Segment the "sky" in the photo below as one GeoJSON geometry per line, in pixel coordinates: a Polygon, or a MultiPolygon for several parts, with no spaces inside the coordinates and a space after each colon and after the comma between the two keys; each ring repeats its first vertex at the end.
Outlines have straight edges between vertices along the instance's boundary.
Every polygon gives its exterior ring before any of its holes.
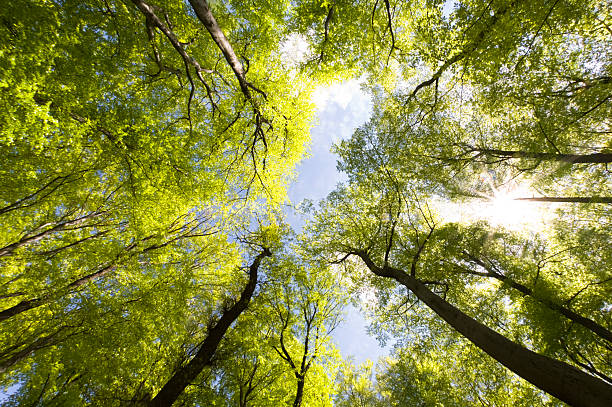
{"type": "MultiPolygon", "coordinates": [[[[355,129],[367,121],[371,115],[372,107],[369,96],[361,91],[358,79],[344,82],[317,89],[312,98],[318,109],[318,124],[311,129],[312,144],[309,157],[302,161],[297,169],[298,177],[291,185],[288,192],[292,204],[297,205],[304,199],[317,201],[326,197],[338,184],[347,178],[336,170],[336,162],[337,156],[330,151],[333,144],[350,137],[355,129]]],[[[381,348],[376,340],[368,335],[366,329],[368,324],[358,309],[350,305],[346,308],[343,322],[333,331],[333,338],[343,357],[352,358],[355,363],[359,364],[369,359],[375,361],[381,356],[388,353],[388,348],[381,348]]],[[[296,230],[300,228],[302,223],[297,215],[288,213],[289,221],[296,230]]]]}
{"type": "MultiPolygon", "coordinates": [[[[298,176],[289,188],[289,198],[292,205],[297,206],[304,199],[317,201],[326,197],[338,183],[346,180],[346,176],[336,170],[336,155],[331,152],[332,145],[351,136],[355,129],[366,122],[371,117],[372,107],[370,97],[360,89],[360,81],[355,79],[318,89],[313,96],[313,101],[318,107],[317,120],[318,124],[311,129],[312,144],[309,157],[302,161],[297,169],[298,176]]],[[[494,225],[516,230],[525,230],[538,231],[545,225],[548,218],[545,214],[553,214],[553,210],[543,211],[543,205],[512,200],[517,197],[528,196],[532,193],[520,185],[511,185],[499,190],[493,187],[494,195],[475,202],[451,202],[435,198],[430,203],[444,222],[456,222],[486,220],[494,225]]],[[[343,357],[352,358],[356,365],[369,359],[373,361],[389,353],[389,346],[382,348],[375,338],[367,334],[367,322],[357,307],[350,305],[346,308],[343,321],[333,333],[333,338],[343,357]]],[[[303,222],[299,215],[288,210],[287,214],[289,222],[297,232],[301,229],[303,222]]]]}

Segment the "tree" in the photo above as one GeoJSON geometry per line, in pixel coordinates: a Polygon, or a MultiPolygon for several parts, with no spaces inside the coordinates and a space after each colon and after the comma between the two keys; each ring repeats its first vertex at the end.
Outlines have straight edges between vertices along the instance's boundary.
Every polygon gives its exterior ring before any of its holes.
{"type": "Polygon", "coordinates": [[[545,402],[537,390],[525,382],[517,380],[505,372],[503,367],[488,362],[488,357],[465,341],[455,337],[443,335],[437,338],[432,335],[421,335],[414,345],[405,344],[388,358],[382,361],[377,368],[376,382],[377,392],[385,396],[387,405],[411,405],[434,406],[441,404],[447,406],[478,405],[484,406],[495,405],[515,405],[519,406],[542,405],[561,405],[551,400],[545,402]]]}
{"type": "MultiPolygon", "coordinates": [[[[496,279],[500,281],[509,287],[518,291],[523,295],[532,297],[546,307],[559,313],[573,322],[581,325],[585,328],[598,335],[609,342],[612,342],[612,334],[608,329],[587,317],[581,316],[567,307],[535,294],[533,290],[525,285],[512,279],[507,271],[503,271],[499,269],[495,261],[489,258],[486,260],[481,259],[466,251],[463,251],[467,261],[471,263],[484,271],[475,270],[458,265],[459,271],[475,275],[489,277],[496,279]]],[[[537,268],[541,272],[543,261],[537,268]]]]}
{"type": "MultiPolygon", "coordinates": [[[[276,58],[277,39],[286,33],[275,19],[283,20],[284,5],[271,9],[266,41],[261,41],[261,48],[243,54],[251,66],[249,88],[261,89],[257,96],[238,91],[225,79],[224,67],[202,68],[216,65],[215,52],[223,55],[214,40],[196,34],[201,23],[184,12],[189,11],[181,4],[169,5],[167,10],[141,1],[136,5],[87,3],[9,5],[5,11],[3,34],[11,62],[3,66],[6,87],[2,150],[2,223],[6,226],[0,242],[3,265],[19,269],[37,267],[21,256],[45,245],[39,252],[61,252],[60,258],[68,254],[68,249],[112,241],[119,232],[128,240],[131,232],[136,240],[146,237],[152,230],[169,228],[173,219],[180,218],[196,207],[203,211],[215,204],[220,218],[230,212],[216,202],[265,197],[282,202],[287,170],[302,156],[309,109],[296,100],[283,97],[292,92],[308,92],[307,80],[301,90],[290,84],[291,76],[282,70],[257,69],[276,58]],[[196,89],[191,77],[199,74],[203,89],[196,89]],[[193,36],[196,42],[187,54],[188,44],[180,42],[193,36]],[[40,25],[40,33],[30,33],[25,27],[40,25]],[[245,96],[256,111],[241,106],[245,96]],[[88,68],[83,72],[74,69],[80,62],[88,68]],[[284,90],[274,89],[284,81],[284,90]],[[67,34],[82,31],[81,37],[67,34]],[[168,20],[163,23],[156,12],[168,20]],[[12,106],[10,100],[23,101],[12,106]],[[178,61],[187,63],[182,69],[178,61]]],[[[243,72],[238,80],[242,90],[247,72],[243,72]]],[[[230,26],[234,15],[223,14],[230,26]]],[[[225,53],[232,45],[225,38],[225,53]]]]}
{"type": "Polygon", "coordinates": [[[528,238],[517,233],[493,229],[488,225],[480,223],[468,227],[454,224],[445,225],[429,243],[431,250],[423,255],[422,261],[441,271],[435,277],[450,285],[480,287],[478,296],[494,295],[494,301],[502,301],[513,308],[521,325],[528,329],[532,347],[550,356],[572,363],[609,382],[610,367],[607,359],[609,354],[610,322],[606,307],[609,289],[610,275],[606,270],[606,256],[587,259],[590,254],[607,251],[597,246],[608,242],[606,235],[598,235],[592,230],[588,232],[588,243],[577,240],[569,241],[564,237],[560,239],[550,236],[546,239],[537,236],[528,238]],[[468,277],[455,278],[454,273],[468,277]]]}
{"type": "Polygon", "coordinates": [[[426,285],[445,286],[444,282],[417,276],[418,261],[435,228],[434,224],[421,207],[418,211],[421,217],[420,221],[428,228],[429,232],[419,234],[417,221],[403,211],[407,202],[403,200],[400,190],[377,190],[374,185],[362,185],[344,188],[331,195],[317,216],[318,222],[312,233],[323,242],[323,247],[317,244],[317,249],[326,254],[333,261],[339,258],[344,262],[350,256],[358,257],[368,270],[376,276],[395,281],[403,286],[456,330],[481,349],[508,368],[541,389],[572,405],[606,405],[612,396],[612,386],[585,373],[568,364],[534,352],[506,338],[473,318],[430,290],[426,285]],[[590,390],[578,393],[568,388],[570,382],[579,383],[581,388],[590,390]],[[408,241],[401,237],[403,232],[414,229],[414,241],[408,241]],[[542,372],[557,372],[548,375],[542,372]],[[341,207],[341,214],[335,212],[341,207]],[[402,222],[402,218],[407,218],[406,223],[402,222]]]}
{"type": "MultiPolygon", "coordinates": [[[[610,127],[612,72],[608,55],[611,13],[598,2],[577,0],[421,2],[388,0],[212,1],[8,1],[0,15],[0,385],[19,385],[8,405],[137,405],[268,404],[330,405],[337,356],[328,339],[345,299],[338,282],[374,292],[377,300],[369,305],[376,333],[397,337],[396,360],[380,368],[380,386],[366,380],[372,369],[339,375],[370,403],[433,403],[438,394],[464,388],[443,401],[448,404],[483,403],[482,395],[514,405],[523,394],[530,403],[544,403],[547,396],[491,364],[476,346],[541,388],[570,403],[610,405],[610,388],[609,251],[610,127]],[[336,148],[350,183],[329,196],[304,239],[290,242],[278,212],[296,163],[304,156],[313,110],[308,97],[317,84],[352,75],[363,75],[377,105],[372,119],[336,148]],[[534,202],[590,203],[562,206],[555,224],[541,236],[504,232],[481,223],[473,225],[444,224],[425,204],[432,195],[447,198],[489,197],[508,182],[529,184],[534,192],[521,197],[534,202]],[[287,56],[283,45],[289,37],[309,42],[303,65],[287,56]],[[455,365],[441,371],[442,356],[462,358],[470,369],[487,371],[497,380],[484,380],[455,365]],[[424,339],[410,356],[405,323],[409,321],[424,339]],[[587,394],[571,392],[577,382],[587,394]]],[[[353,399],[338,394],[338,404],[353,399]]]]}
{"type": "Polygon", "coordinates": [[[371,361],[367,361],[357,367],[350,360],[344,362],[336,378],[336,382],[337,390],[334,401],[336,406],[344,407],[347,406],[357,406],[362,407],[384,405],[382,402],[388,400],[382,400],[379,393],[372,382],[373,370],[373,366],[371,361]]]}
{"type": "MultiPolygon", "coordinates": [[[[388,27],[396,27],[392,40],[387,37],[393,63],[384,68],[377,66],[374,55],[363,55],[360,64],[371,76],[376,108],[370,124],[363,126],[353,141],[342,142],[339,151],[354,151],[349,143],[366,143],[376,149],[385,163],[401,170],[403,177],[425,179],[429,191],[448,196],[474,196],[491,195],[490,185],[480,180],[482,173],[494,172],[495,187],[517,178],[533,187],[539,194],[553,196],[606,197],[609,191],[609,178],[605,163],[609,152],[610,64],[604,55],[607,17],[600,18],[601,7],[595,3],[577,5],[569,1],[527,3],[517,1],[482,3],[459,2],[452,10],[438,2],[409,5],[390,2],[391,8],[388,27]],[[385,83],[378,75],[387,77],[385,83]]],[[[376,16],[378,2],[360,4],[360,13],[376,16]]],[[[345,20],[337,23],[346,25],[360,18],[344,13],[345,20]]],[[[348,47],[349,43],[338,40],[337,47],[348,47]]],[[[379,163],[381,158],[370,154],[379,163]]],[[[355,156],[355,161],[367,158],[355,156]]]]}
{"type": "MultiPolygon", "coordinates": [[[[488,357],[468,342],[450,332],[446,332],[443,326],[433,321],[429,321],[427,330],[411,329],[410,336],[394,349],[390,356],[381,358],[375,366],[368,361],[356,367],[352,362],[346,360],[337,377],[336,406],[393,406],[412,405],[424,407],[477,405],[487,406],[494,405],[516,405],[521,406],[544,405],[561,405],[553,401],[543,402],[541,392],[521,380],[516,380],[500,366],[489,363],[488,357]]],[[[412,319],[411,324],[417,323],[412,319]]]]}
{"type": "MultiPolygon", "coordinates": [[[[333,357],[330,343],[330,334],[339,322],[339,314],[345,300],[340,293],[340,289],[333,276],[328,270],[306,262],[299,262],[296,258],[284,266],[293,270],[294,280],[285,283],[270,299],[271,314],[276,321],[273,330],[275,337],[272,346],[278,356],[290,369],[295,379],[295,393],[292,405],[296,407],[301,406],[305,398],[308,405],[313,405],[313,401],[305,397],[306,382],[313,380],[317,373],[313,372],[321,362],[333,357]]],[[[314,388],[320,391],[322,386],[317,386],[314,388]]]]}
{"type": "Polygon", "coordinates": [[[220,342],[229,328],[247,307],[255,290],[257,282],[258,269],[263,258],[273,255],[268,248],[264,247],[261,253],[257,255],[249,268],[249,279],[237,302],[227,309],[223,311],[221,316],[217,322],[210,328],[204,340],[197,350],[193,358],[185,365],[180,367],[168,380],[161,389],[148,404],[152,406],[171,406],[181,394],[187,386],[191,384],[202,371],[205,366],[209,365],[220,342]]]}
{"type": "MultiPolygon", "coordinates": [[[[219,348],[212,373],[215,378],[216,385],[210,385],[222,401],[218,404],[237,405],[242,407],[290,404],[293,393],[283,384],[294,379],[291,374],[281,362],[272,348],[269,344],[271,332],[266,319],[269,315],[261,310],[257,303],[252,305],[251,310],[247,310],[239,321],[236,327],[224,340],[224,345],[219,348]],[[238,326],[243,323],[243,327],[238,326]]],[[[262,300],[258,296],[254,301],[262,300]]],[[[212,398],[199,397],[203,400],[212,398]]]]}
{"type": "MultiPolygon", "coordinates": [[[[411,242],[406,243],[407,224],[418,223],[397,208],[411,201],[422,202],[432,195],[475,197],[491,196],[504,183],[518,179],[546,196],[532,200],[605,203],[609,182],[605,159],[609,146],[609,62],[602,54],[607,23],[596,15],[601,9],[594,3],[575,11],[569,1],[543,4],[517,2],[478,4],[463,2],[446,11],[438,4],[390,7],[388,28],[410,21],[411,28],[391,31],[391,59],[396,58],[396,68],[391,67],[392,79],[384,83],[371,81],[372,91],[377,104],[372,120],[336,149],[341,157],[339,168],[346,172],[351,183],[329,199],[326,208],[336,204],[354,218],[343,225],[335,224],[333,229],[352,234],[352,245],[337,238],[335,251],[360,256],[374,273],[395,279],[410,290],[420,290],[409,277],[415,277],[418,263],[428,272],[422,280],[445,297],[450,285],[466,281],[450,279],[452,259],[445,259],[439,247],[428,248],[439,227],[428,223],[422,232],[410,232],[411,242]],[[419,19],[402,17],[409,9],[413,16],[419,12],[431,17],[424,29],[414,27],[419,19]],[[394,44],[409,44],[410,57],[394,52],[394,44]],[[410,252],[413,261],[400,260],[398,249],[410,252]],[[363,213],[378,219],[374,224],[363,221],[363,213]],[[422,67],[422,81],[410,68],[422,67]],[[391,263],[399,273],[383,272],[391,263]],[[589,47],[578,47],[574,41],[584,41],[589,47]],[[383,201],[377,207],[368,201],[383,201]],[[370,197],[364,201],[358,194],[365,194],[370,197]],[[572,159],[586,162],[573,164],[572,159]],[[422,43],[412,45],[416,38],[422,43]]],[[[605,223],[610,214],[604,208],[584,207],[576,210],[581,216],[605,223]]],[[[580,316],[561,310],[557,299],[550,302],[548,293],[539,299],[539,309],[552,307],[579,320],[580,316]]],[[[561,290],[559,297],[572,296],[571,281],[554,287],[561,290]]],[[[608,376],[582,361],[580,366],[604,379],[608,376]]],[[[381,69],[374,64],[363,62],[374,79],[381,69]]],[[[322,224],[337,216],[325,208],[320,218],[322,224]]],[[[381,293],[379,304],[383,304],[394,295],[381,293]]],[[[597,343],[597,339],[581,337],[584,345],[597,343]]],[[[521,280],[526,268],[521,267],[514,275],[521,280]]],[[[591,280],[588,286],[606,282],[604,278],[591,280]]],[[[328,258],[337,259],[337,253],[328,251],[328,258]]],[[[601,313],[602,309],[594,307],[589,312],[601,313]]],[[[538,330],[539,326],[532,320],[531,329],[538,330]]],[[[358,20],[351,16],[344,24],[358,20]]]]}
{"type": "Polygon", "coordinates": [[[55,402],[76,405],[95,400],[101,403],[123,400],[146,403],[206,338],[206,323],[222,309],[227,298],[238,298],[243,279],[234,270],[248,253],[234,243],[232,230],[249,224],[252,208],[262,213],[285,200],[285,189],[293,167],[303,154],[312,110],[307,97],[313,82],[281,61],[280,44],[287,33],[284,23],[289,9],[286,3],[271,3],[258,9],[240,4],[176,3],[96,2],[11,2],[2,10],[2,98],[0,210],[1,311],[3,318],[0,337],[4,384],[24,383],[15,400],[55,402]],[[209,279],[214,277],[221,286],[211,289],[209,279]],[[110,372],[115,372],[123,379],[120,386],[110,372]],[[200,20],[202,8],[209,17],[200,20]]]}

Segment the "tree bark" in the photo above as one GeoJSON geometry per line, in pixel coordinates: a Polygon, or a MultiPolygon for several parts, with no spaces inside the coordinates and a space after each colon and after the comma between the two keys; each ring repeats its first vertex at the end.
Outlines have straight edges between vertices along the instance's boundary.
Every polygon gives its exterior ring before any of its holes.
{"type": "Polygon", "coordinates": [[[62,327],[50,335],[41,337],[37,339],[32,343],[21,350],[11,355],[3,354],[0,358],[0,374],[5,373],[9,368],[27,357],[35,351],[45,347],[50,346],[58,342],[57,335],[66,327],[62,327]]]}
{"type": "Polygon", "coordinates": [[[506,338],[493,330],[470,317],[434,293],[418,280],[404,271],[387,266],[381,268],[375,265],[366,252],[355,252],[374,274],[395,280],[406,287],[439,316],[471,342],[510,370],[539,388],[564,402],[577,407],[607,407],[612,406],[612,386],[568,364],[536,353],[506,338]]]}
{"type": "Polygon", "coordinates": [[[25,236],[18,241],[1,248],[0,249],[0,257],[9,255],[19,248],[39,241],[54,233],[63,231],[74,226],[79,229],[88,227],[92,225],[80,225],[86,221],[100,216],[107,212],[94,212],[72,220],[60,222],[50,228],[35,234],[25,236]]]}
{"type": "Polygon", "coordinates": [[[297,379],[297,385],[296,394],[294,400],[293,407],[300,407],[302,403],[304,387],[305,385],[305,377],[296,375],[297,379]]]}
{"type": "Polygon", "coordinates": [[[226,60],[233,71],[239,83],[241,90],[247,99],[252,102],[252,96],[250,92],[249,85],[245,77],[245,73],[242,65],[211,11],[206,0],[188,0],[199,19],[208,31],[216,44],[223,54],[226,60]]]}
{"type": "Polygon", "coordinates": [[[192,383],[205,367],[210,365],[215,352],[218,346],[228,329],[247,307],[254,292],[257,282],[257,275],[259,266],[263,258],[271,256],[271,252],[266,248],[259,254],[255,258],[249,269],[249,279],[239,299],[232,307],[225,311],[215,325],[211,328],[195,356],[184,366],[180,367],[166,383],[154,398],[147,404],[152,407],[166,406],[167,407],[171,406],[183,392],[186,387],[192,383]]]}
{"type": "Polygon", "coordinates": [[[571,203],[599,203],[612,204],[612,197],[591,196],[593,197],[543,197],[521,198],[515,198],[515,200],[529,201],[534,202],[548,202],[571,203]]]}
{"type": "Polygon", "coordinates": [[[474,151],[482,154],[499,158],[509,158],[507,159],[521,158],[534,159],[544,161],[556,161],[569,164],[588,163],[612,163],[612,153],[596,153],[583,155],[577,154],[544,153],[540,152],[532,152],[516,150],[479,149],[474,147],[474,151]]]}
{"type": "Polygon", "coordinates": [[[24,300],[15,305],[0,312],[0,322],[2,322],[21,313],[40,306],[45,304],[48,302],[48,298],[36,298],[29,300],[24,300]]]}
{"type": "Polygon", "coordinates": [[[534,299],[548,308],[557,312],[569,319],[577,324],[581,325],[595,334],[612,343],[612,332],[596,322],[577,313],[568,308],[547,299],[542,298],[534,294],[532,289],[504,275],[489,269],[486,264],[479,259],[469,255],[470,259],[485,269],[486,273],[471,272],[466,269],[466,273],[494,278],[504,283],[522,293],[534,299]]]}

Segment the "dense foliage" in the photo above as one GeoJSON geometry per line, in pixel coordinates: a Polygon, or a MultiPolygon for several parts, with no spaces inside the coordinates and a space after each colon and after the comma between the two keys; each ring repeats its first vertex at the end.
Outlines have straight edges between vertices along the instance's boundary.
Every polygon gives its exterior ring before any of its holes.
{"type": "Polygon", "coordinates": [[[259,1],[9,0],[0,11],[0,380],[6,405],[379,406],[457,406],[610,405],[612,401],[612,193],[612,118],[611,9],[604,1],[566,0],[419,1],[341,0],[259,1]],[[305,155],[314,118],[311,91],[335,79],[360,76],[375,105],[371,119],[334,148],[348,180],[317,205],[307,206],[308,221],[300,235],[290,230],[281,211],[296,165],[305,155]],[[520,185],[530,206],[556,202],[554,219],[537,231],[510,229],[481,219],[448,221],[449,204],[487,201],[520,185]],[[359,366],[341,358],[330,336],[351,298],[370,317],[372,333],[395,346],[389,358],[359,366]],[[287,52],[291,40],[308,44],[304,57],[287,52]]]}

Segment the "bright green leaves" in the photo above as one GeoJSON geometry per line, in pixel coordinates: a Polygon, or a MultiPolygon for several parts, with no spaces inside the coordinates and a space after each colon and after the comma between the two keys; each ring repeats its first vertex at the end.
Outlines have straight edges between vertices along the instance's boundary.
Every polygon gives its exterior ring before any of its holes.
{"type": "MultiPolygon", "coordinates": [[[[490,195],[492,191],[477,178],[484,172],[495,171],[495,187],[517,177],[545,194],[587,196],[606,195],[609,185],[603,160],[589,164],[554,155],[606,152],[608,142],[609,90],[609,65],[601,36],[603,20],[596,16],[597,5],[566,2],[537,3],[519,2],[494,2],[489,4],[462,2],[449,11],[439,5],[411,3],[410,7],[391,3],[395,25],[409,24],[397,32],[397,42],[410,41],[409,52],[399,52],[395,72],[392,86],[382,85],[376,69],[371,76],[373,92],[378,103],[372,123],[363,127],[353,141],[359,144],[365,136],[368,155],[379,154],[378,160],[392,165],[405,177],[423,181],[429,191],[451,195],[490,195]]],[[[352,170],[349,161],[361,163],[360,157],[346,153],[342,158],[349,166],[341,164],[349,174],[359,172],[358,165],[352,170]]],[[[379,51],[368,57],[380,61],[385,54],[379,51]]]]}
{"type": "MultiPolygon", "coordinates": [[[[606,265],[609,237],[600,228],[609,224],[609,212],[603,205],[568,209],[543,237],[505,232],[482,223],[473,225],[442,224],[443,215],[432,214],[426,202],[432,196],[490,197],[511,180],[516,179],[555,196],[606,196],[610,180],[604,157],[599,162],[587,156],[593,152],[606,152],[609,109],[608,58],[601,52],[600,21],[593,16],[593,3],[572,14],[573,4],[560,2],[543,5],[495,2],[488,5],[461,3],[447,17],[433,13],[430,26],[422,20],[423,29],[408,33],[420,39],[422,45],[412,48],[415,57],[396,73],[401,79],[396,88],[385,88],[373,79],[371,85],[377,105],[372,119],[336,148],[340,156],[339,168],[349,176],[350,184],[339,187],[323,202],[311,227],[314,250],[330,261],[341,262],[348,280],[371,295],[365,307],[374,319],[373,330],[382,338],[396,337],[403,344],[419,340],[405,328],[447,337],[430,312],[420,306],[415,297],[380,278],[367,275],[358,256],[364,253],[378,267],[388,264],[422,280],[427,287],[471,316],[517,342],[529,344],[535,351],[568,362],[602,378],[609,373],[608,352],[603,349],[610,323],[607,317],[608,274],[584,256],[585,250],[606,265]],[[423,77],[416,78],[409,69],[423,67],[423,77]],[[558,35],[553,21],[566,32],[558,35]],[[589,43],[583,50],[573,41],[589,43]],[[588,32],[581,27],[594,27],[588,32]]],[[[536,391],[516,387],[510,377],[499,374],[494,381],[473,387],[465,396],[472,399],[491,388],[490,399],[509,404],[527,394],[529,400],[542,398],[536,391]],[[518,389],[505,395],[505,387],[518,389]]],[[[450,349],[432,348],[422,352],[449,356],[450,349]]],[[[465,364],[477,359],[476,355],[465,356],[465,364]]],[[[471,377],[460,388],[480,379],[471,377]]]]}
{"type": "MultiPolygon", "coordinates": [[[[246,280],[238,268],[250,257],[251,248],[238,242],[241,232],[250,228],[253,215],[264,219],[285,200],[287,184],[306,147],[312,112],[309,96],[314,82],[302,74],[285,71],[280,60],[280,46],[285,37],[288,2],[213,4],[215,16],[244,68],[246,80],[252,85],[252,100],[248,100],[214,40],[186,3],[176,2],[149,7],[162,23],[153,25],[153,15],[145,15],[132,3],[113,2],[9,3],[2,11],[0,31],[2,38],[1,88],[0,183],[0,252],[3,328],[0,334],[4,384],[23,382],[21,393],[14,396],[15,403],[36,399],[74,405],[130,400],[142,402],[153,397],[178,365],[189,359],[220,312],[239,295],[246,280]]],[[[284,232],[270,225],[250,242],[280,251],[284,232]]]]}
{"type": "MultiPolygon", "coordinates": [[[[404,290],[368,272],[356,257],[365,253],[374,264],[401,268],[470,316],[544,354],[570,362],[598,377],[611,376],[605,337],[586,321],[609,330],[609,213],[604,207],[566,209],[546,237],[512,234],[483,224],[444,224],[427,201],[433,196],[487,196],[510,179],[520,178],[544,194],[606,196],[610,180],[606,158],[593,159],[592,153],[609,151],[610,66],[607,52],[610,12],[595,2],[555,1],[551,2],[319,1],[206,2],[218,25],[204,22],[188,2],[9,2],[0,13],[0,314],[0,362],[4,385],[23,384],[10,403],[77,405],[147,403],[178,369],[190,361],[216,322],[238,300],[247,280],[244,269],[265,246],[274,256],[263,263],[255,297],[222,341],[213,362],[181,396],[184,404],[330,405],[337,354],[329,339],[348,291],[368,296],[375,334],[400,340],[394,359],[382,366],[373,385],[370,368],[343,370],[342,381],[370,404],[466,405],[481,397],[495,404],[544,404],[543,395],[515,379],[455,335],[404,290]],[[307,235],[294,240],[276,216],[297,162],[305,155],[314,110],[309,96],[318,83],[357,74],[367,76],[377,105],[373,119],[335,149],[350,183],[335,190],[314,213],[307,235]],[[287,39],[307,40],[310,48],[302,67],[283,52],[287,39]]],[[[345,393],[335,403],[356,403],[345,393]]]]}

